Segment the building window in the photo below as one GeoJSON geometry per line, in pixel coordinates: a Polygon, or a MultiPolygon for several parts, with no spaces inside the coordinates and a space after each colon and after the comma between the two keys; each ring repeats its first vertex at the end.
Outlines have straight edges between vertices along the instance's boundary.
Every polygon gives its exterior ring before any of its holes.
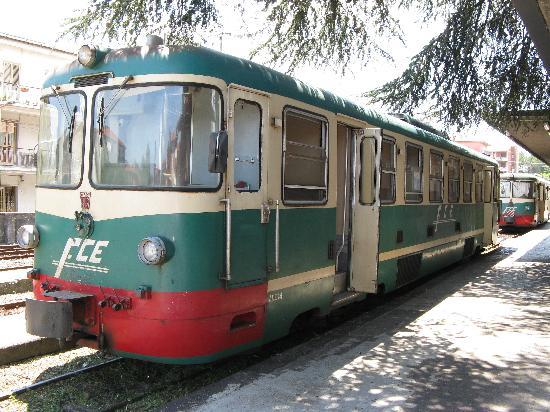
{"type": "Polygon", "coordinates": [[[380,193],[380,199],[381,203],[394,203],[396,190],[395,189],[396,156],[395,141],[385,138],[382,141],[381,156],[381,170],[380,193]]]}
{"type": "Polygon", "coordinates": [[[449,184],[448,193],[448,201],[451,203],[455,203],[459,201],[460,193],[460,160],[454,157],[449,157],[448,164],[448,186],[449,184]]]}
{"type": "Polygon", "coordinates": [[[464,162],[463,179],[463,201],[466,203],[472,203],[472,197],[473,175],[473,167],[472,163],[468,162],[464,162]]]}
{"type": "Polygon", "coordinates": [[[430,161],[429,184],[429,198],[431,202],[443,202],[443,156],[441,153],[430,151],[430,161]]]}
{"type": "Polygon", "coordinates": [[[0,124],[0,164],[9,165],[14,164],[15,160],[15,156],[17,137],[17,124],[12,122],[8,122],[2,121],[0,124]]]}
{"type": "Polygon", "coordinates": [[[478,165],[476,169],[475,176],[475,192],[476,200],[475,198],[476,203],[480,203],[483,202],[483,167],[478,165]]]}
{"type": "Polygon", "coordinates": [[[261,167],[260,150],[261,122],[261,109],[259,104],[254,102],[240,99],[236,101],[234,109],[234,185],[236,190],[240,192],[253,191],[258,191],[260,187],[260,171],[261,167]]]}
{"type": "Polygon", "coordinates": [[[327,198],[327,120],[321,117],[294,109],[289,108],[285,110],[285,122],[283,152],[283,199],[284,203],[305,204],[320,204],[325,202],[327,198]]]}
{"type": "Polygon", "coordinates": [[[0,187],[0,212],[16,212],[16,187],[0,187]]]}
{"type": "Polygon", "coordinates": [[[2,69],[2,83],[17,86],[19,85],[19,74],[20,68],[19,64],[12,63],[8,62],[3,62],[2,69]]]}
{"type": "Polygon", "coordinates": [[[405,180],[405,198],[406,202],[422,202],[423,197],[422,193],[423,189],[422,180],[422,174],[423,162],[422,160],[423,152],[421,147],[407,143],[406,146],[406,157],[405,180]]]}

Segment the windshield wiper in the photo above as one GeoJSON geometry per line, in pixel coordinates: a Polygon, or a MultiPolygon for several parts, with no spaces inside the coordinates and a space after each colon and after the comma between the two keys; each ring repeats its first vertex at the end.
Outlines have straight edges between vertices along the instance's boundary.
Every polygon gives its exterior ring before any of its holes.
{"type": "Polygon", "coordinates": [[[73,109],[73,112],[71,117],[70,122],[68,137],[68,152],[72,154],[72,145],[74,133],[75,125],[75,121],[77,110],[77,106],[75,105],[73,109]]]}
{"type": "Polygon", "coordinates": [[[128,82],[134,78],[130,75],[125,78],[121,84],[108,103],[105,106],[104,98],[101,99],[99,112],[98,115],[98,124],[99,132],[98,130],[99,138],[99,143],[102,148],[103,144],[104,128],[105,119],[113,109],[120,99],[126,89],[122,89],[128,82]]]}
{"type": "Polygon", "coordinates": [[[51,88],[59,103],[67,123],[68,124],[70,124],[71,120],[71,118],[69,114],[70,113],[70,109],[68,104],[67,101],[63,95],[63,103],[61,99],[61,96],[57,91],[53,85],[51,88]]]}

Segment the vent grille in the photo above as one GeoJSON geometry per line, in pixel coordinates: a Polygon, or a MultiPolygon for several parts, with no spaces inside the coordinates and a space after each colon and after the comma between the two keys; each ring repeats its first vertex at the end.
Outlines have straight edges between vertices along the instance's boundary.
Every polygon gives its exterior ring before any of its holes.
{"type": "Polygon", "coordinates": [[[74,82],[75,88],[79,88],[84,87],[98,85],[107,84],[110,77],[112,77],[112,73],[100,73],[98,74],[90,75],[74,77],[70,80],[74,82]]]}
{"type": "Polygon", "coordinates": [[[420,269],[422,256],[422,253],[411,255],[398,259],[397,264],[398,269],[396,283],[396,287],[400,287],[409,283],[415,280],[419,277],[420,273],[420,269]]]}

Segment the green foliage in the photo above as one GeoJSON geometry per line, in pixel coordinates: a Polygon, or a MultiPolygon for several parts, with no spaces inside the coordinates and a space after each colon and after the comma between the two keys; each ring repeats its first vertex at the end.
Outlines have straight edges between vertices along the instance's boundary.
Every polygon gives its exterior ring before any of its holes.
{"type": "MultiPolygon", "coordinates": [[[[532,110],[545,108],[550,100],[549,76],[545,71],[528,34],[509,0],[454,0],[442,1],[447,7],[448,17],[445,29],[428,43],[411,61],[408,67],[400,76],[368,94],[373,101],[380,101],[393,110],[411,113],[420,105],[426,103],[431,104],[430,111],[438,113],[442,122],[462,127],[469,124],[477,124],[482,119],[503,130],[507,123],[513,122],[512,113],[518,110],[532,110]]],[[[435,1],[427,0],[424,5],[425,16],[429,19],[436,11],[432,6],[435,1]]]]}
{"type": "MultiPolygon", "coordinates": [[[[543,109],[550,99],[550,80],[524,27],[509,0],[368,0],[245,0],[236,6],[232,18],[250,6],[262,4],[266,23],[259,33],[251,33],[259,44],[253,55],[265,55],[269,61],[285,67],[290,71],[303,63],[344,69],[352,58],[365,60],[376,55],[390,59],[392,53],[384,47],[388,39],[404,40],[398,21],[392,17],[398,12],[408,18],[410,10],[418,11],[427,25],[436,18],[444,18],[447,26],[413,58],[405,71],[397,78],[366,94],[374,102],[381,102],[391,111],[413,114],[422,107],[439,118],[443,124],[461,127],[478,123],[482,119],[501,129],[514,120],[513,111],[543,109]]],[[[88,9],[69,21],[66,33],[78,37],[103,37],[133,45],[141,33],[166,33],[169,43],[196,43],[198,32],[221,27],[216,0],[90,0],[88,9]]]]}
{"type": "Polygon", "coordinates": [[[76,38],[81,37],[91,39],[102,37],[110,41],[120,40],[130,45],[134,45],[141,34],[160,33],[166,33],[168,43],[193,43],[198,29],[207,29],[216,24],[218,19],[218,13],[214,4],[215,0],[90,0],[88,8],[80,14],[70,19],[67,23],[65,35],[71,35],[76,38]]]}
{"type": "Polygon", "coordinates": [[[519,169],[521,172],[537,174],[547,179],[550,179],[550,166],[533,156],[523,152],[519,152],[519,169]]]}

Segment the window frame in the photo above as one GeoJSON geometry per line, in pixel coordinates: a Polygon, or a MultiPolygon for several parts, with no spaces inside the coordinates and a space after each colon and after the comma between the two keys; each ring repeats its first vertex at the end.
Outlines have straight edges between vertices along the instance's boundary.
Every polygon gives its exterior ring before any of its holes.
{"type": "Polygon", "coordinates": [[[475,175],[474,164],[472,161],[468,160],[464,160],[462,164],[462,184],[463,188],[462,193],[462,199],[463,203],[467,203],[469,204],[474,203],[474,183],[475,175]],[[471,181],[466,181],[466,178],[465,167],[468,163],[471,167],[472,171],[472,176],[471,181]],[[470,194],[469,199],[467,202],[466,199],[465,192],[466,184],[467,183],[471,184],[470,189],[470,194]]]}
{"type": "MultiPolygon", "coordinates": [[[[282,112],[283,123],[282,130],[281,161],[281,196],[283,205],[298,206],[322,206],[328,204],[329,186],[329,136],[330,124],[328,118],[323,115],[291,105],[284,105],[282,112]],[[286,115],[289,111],[303,117],[309,117],[320,121],[325,125],[322,128],[322,137],[324,145],[325,165],[324,181],[325,185],[324,189],[325,193],[324,199],[320,201],[313,201],[289,200],[285,199],[285,180],[286,154],[287,130],[286,119],[286,115]]],[[[324,190],[322,188],[315,190],[324,190]]]]}
{"type": "Polygon", "coordinates": [[[447,203],[461,203],[461,161],[459,157],[451,155],[449,155],[447,161],[447,178],[448,182],[447,189],[448,187],[447,194],[447,203]],[[452,178],[449,171],[449,167],[451,159],[456,160],[457,164],[458,178],[452,178]],[[451,181],[458,181],[458,188],[456,200],[451,200],[450,195],[451,181]]]}
{"type": "MultiPolygon", "coordinates": [[[[80,179],[76,185],[50,185],[38,184],[38,176],[36,176],[36,187],[41,188],[46,188],[66,190],[74,190],[80,188],[83,182],[84,176],[84,165],[86,160],[85,153],[86,144],[86,140],[88,121],[88,98],[87,94],[83,91],[74,89],[69,91],[63,92],[59,92],[58,95],[60,96],[72,94],[81,94],[84,98],[83,127],[82,150],[81,162],[80,179]]],[[[55,93],[51,93],[46,95],[41,96],[41,100],[51,97],[55,97],[57,95],[55,93]]],[[[38,145],[37,147],[39,151],[40,145],[40,131],[39,129],[38,140],[38,145]]],[[[39,156],[37,156],[37,174],[38,172],[38,162],[39,156]]]]}
{"type": "Polygon", "coordinates": [[[393,147],[393,171],[389,171],[384,169],[380,160],[380,187],[382,182],[382,176],[384,173],[393,175],[392,196],[392,200],[383,200],[380,196],[380,191],[379,194],[380,204],[393,204],[396,202],[397,182],[397,149],[398,149],[396,141],[394,137],[386,135],[382,135],[381,145],[380,150],[380,159],[382,159],[382,149],[384,142],[389,142],[393,147]]]}
{"type": "Polygon", "coordinates": [[[258,160],[259,164],[258,171],[258,180],[259,182],[258,189],[254,190],[239,190],[234,186],[236,182],[235,181],[235,141],[236,137],[235,130],[235,120],[233,123],[233,160],[232,158],[233,166],[233,182],[231,182],[234,188],[237,193],[254,193],[258,192],[262,190],[262,163],[263,158],[262,147],[262,138],[263,116],[263,110],[261,105],[259,102],[239,97],[235,100],[234,105],[240,101],[257,106],[259,110],[260,121],[259,125],[258,136],[258,160]]]}
{"type": "Polygon", "coordinates": [[[480,164],[475,164],[474,173],[474,183],[475,195],[475,199],[474,203],[484,203],[484,166],[480,164]],[[480,187],[481,188],[479,192],[479,197],[478,194],[478,187],[480,187]],[[481,182],[478,181],[480,176],[481,176],[481,182]]]}
{"type": "Polygon", "coordinates": [[[430,203],[444,203],[445,181],[445,169],[444,164],[445,160],[444,153],[436,150],[430,149],[429,154],[430,154],[429,161],[429,169],[428,178],[430,183],[432,179],[441,181],[441,195],[440,200],[432,200],[431,194],[430,185],[428,185],[428,195],[430,203]],[[442,173],[441,177],[437,177],[432,174],[432,154],[437,155],[435,156],[440,156],[441,160],[441,173],[442,173]]]}
{"type": "MultiPolygon", "coordinates": [[[[93,168],[93,161],[94,147],[93,142],[94,138],[93,127],[89,134],[89,141],[90,147],[88,159],[90,167],[88,169],[88,179],[92,188],[99,190],[136,191],[158,191],[181,192],[206,193],[218,192],[223,186],[225,173],[218,173],[218,186],[209,188],[207,187],[196,188],[180,187],[162,187],[140,186],[119,186],[98,184],[94,182],[92,178],[93,168]]],[[[219,131],[227,131],[225,116],[225,105],[223,91],[218,87],[211,84],[195,82],[167,81],[159,81],[157,82],[148,82],[132,84],[126,84],[123,88],[129,88],[156,86],[176,86],[205,87],[217,91],[220,97],[220,126],[219,131]]],[[[99,93],[106,90],[118,89],[121,85],[110,85],[95,89],[91,99],[91,124],[94,125],[96,100],[99,93]]]]}
{"type": "Polygon", "coordinates": [[[407,141],[406,140],[405,144],[404,179],[404,199],[405,203],[418,204],[422,203],[424,200],[424,173],[424,155],[423,157],[424,150],[423,146],[407,141]],[[419,167],[421,175],[420,180],[421,187],[419,192],[408,192],[411,194],[420,194],[419,200],[411,200],[407,199],[407,151],[408,145],[419,149],[420,153],[419,160],[420,158],[420,163],[419,167]]]}

